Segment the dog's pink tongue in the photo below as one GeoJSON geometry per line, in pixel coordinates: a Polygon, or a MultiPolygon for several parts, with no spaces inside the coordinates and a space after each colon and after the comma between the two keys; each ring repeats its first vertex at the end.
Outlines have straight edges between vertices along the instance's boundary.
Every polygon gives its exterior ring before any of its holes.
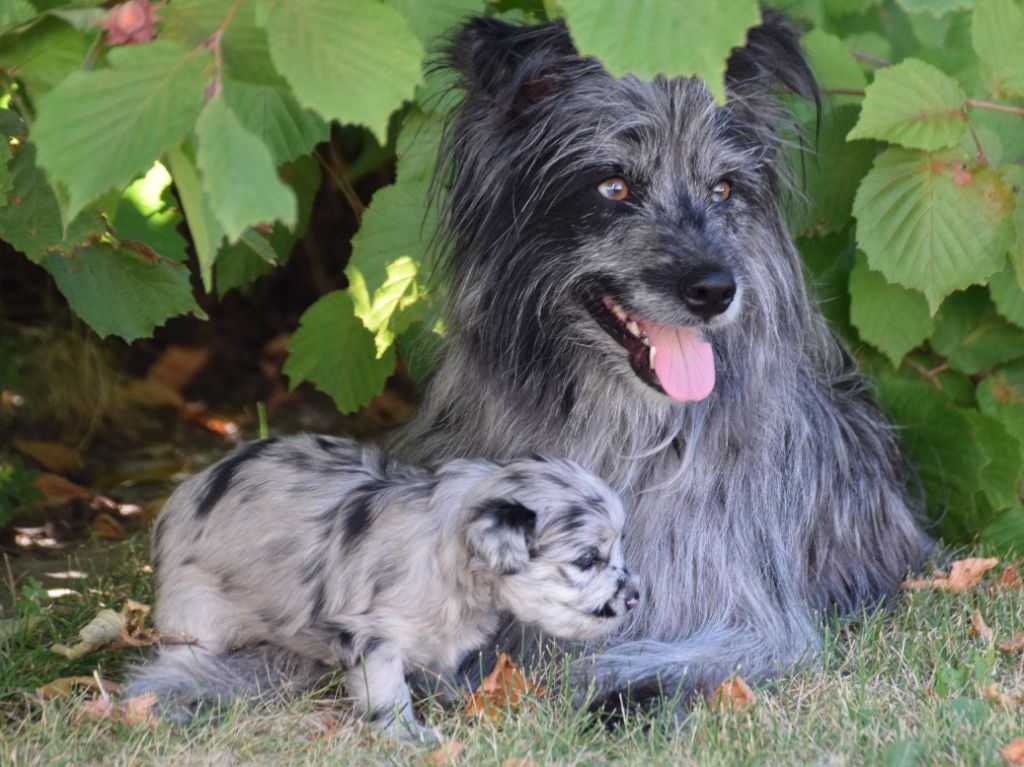
{"type": "Polygon", "coordinates": [[[654,370],[662,387],[668,396],[679,401],[697,401],[706,398],[712,391],[715,381],[715,372],[712,346],[693,328],[661,325],[648,321],[639,321],[640,328],[646,333],[651,344],[656,348],[654,370]]]}

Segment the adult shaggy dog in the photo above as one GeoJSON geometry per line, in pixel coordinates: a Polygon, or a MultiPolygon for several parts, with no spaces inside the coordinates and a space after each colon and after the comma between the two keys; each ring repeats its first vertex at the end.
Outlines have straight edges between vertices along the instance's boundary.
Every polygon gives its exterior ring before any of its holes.
{"type": "Polygon", "coordinates": [[[847,614],[896,590],[904,576],[923,562],[928,546],[904,489],[905,467],[889,427],[873,403],[850,355],[837,343],[807,292],[799,258],[780,211],[779,128],[787,119],[776,98],[785,89],[815,100],[818,92],[790,25],[768,13],[728,61],[726,105],[719,106],[699,79],[613,79],[595,59],[578,55],[563,25],[517,26],[490,19],[473,19],[454,36],[449,55],[465,97],[449,124],[443,149],[444,231],[450,256],[448,346],[416,417],[391,444],[404,458],[433,465],[461,456],[510,457],[538,450],[572,459],[607,480],[626,503],[626,557],[641,580],[645,599],[612,646],[576,665],[580,683],[595,683],[598,701],[629,691],[633,697],[707,690],[738,668],[747,679],[763,679],[812,656],[819,643],[819,612],[847,614]]]}

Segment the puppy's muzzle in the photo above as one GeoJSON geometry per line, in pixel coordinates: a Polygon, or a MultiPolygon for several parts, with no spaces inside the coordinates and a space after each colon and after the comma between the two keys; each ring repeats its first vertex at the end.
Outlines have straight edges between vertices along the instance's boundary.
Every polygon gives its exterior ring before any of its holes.
{"type": "Polygon", "coordinates": [[[624,569],[618,578],[618,587],[613,597],[594,613],[599,617],[606,618],[616,617],[632,610],[639,602],[639,591],[633,578],[629,572],[624,569]]]}

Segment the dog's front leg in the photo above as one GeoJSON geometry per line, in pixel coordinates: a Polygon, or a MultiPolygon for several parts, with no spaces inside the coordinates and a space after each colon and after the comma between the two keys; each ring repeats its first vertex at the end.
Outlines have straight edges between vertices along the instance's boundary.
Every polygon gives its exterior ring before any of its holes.
{"type": "Polygon", "coordinates": [[[390,642],[383,642],[363,654],[361,663],[351,669],[346,685],[358,712],[364,715],[373,728],[396,740],[435,741],[440,739],[437,732],[418,723],[413,713],[408,685],[406,681],[402,656],[397,646],[390,642]]]}

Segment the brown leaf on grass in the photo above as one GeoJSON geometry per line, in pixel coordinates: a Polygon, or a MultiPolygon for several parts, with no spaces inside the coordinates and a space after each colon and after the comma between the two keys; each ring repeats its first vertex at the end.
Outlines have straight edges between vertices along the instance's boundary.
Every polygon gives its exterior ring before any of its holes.
{"type": "Polygon", "coordinates": [[[1012,740],[1003,747],[999,752],[1000,756],[1006,763],[1015,767],[1024,767],[1024,737],[1017,737],[1012,740]]]}
{"type": "Polygon", "coordinates": [[[148,646],[165,637],[162,633],[144,626],[146,616],[150,610],[150,606],[128,599],[120,612],[107,608],[100,611],[93,620],[79,631],[80,641],[74,645],[54,644],[51,649],[62,656],[73,660],[104,647],[148,646]]]}
{"type": "Polygon", "coordinates": [[[1021,696],[1008,694],[1001,691],[996,683],[991,683],[982,690],[982,694],[983,698],[998,705],[1009,706],[1015,706],[1021,704],[1021,696]]]}
{"type": "Polygon", "coordinates": [[[463,743],[454,738],[446,741],[437,748],[425,755],[423,763],[427,765],[437,765],[437,766],[454,764],[458,760],[465,748],[463,743]]]}
{"type": "Polygon", "coordinates": [[[156,361],[147,369],[146,380],[157,381],[174,391],[180,393],[190,384],[208,364],[212,356],[212,350],[209,346],[201,347],[188,347],[176,345],[168,345],[156,361]]]}
{"type": "Polygon", "coordinates": [[[738,676],[724,680],[709,696],[709,703],[714,707],[728,708],[734,711],[739,711],[749,707],[753,707],[756,703],[756,695],[742,677],[738,676]]]}
{"type": "Polygon", "coordinates": [[[168,407],[179,408],[185,405],[186,401],[180,393],[157,379],[134,379],[120,389],[120,395],[126,402],[143,407],[154,408],[168,407]]]}
{"type": "Polygon", "coordinates": [[[971,617],[972,627],[968,633],[972,636],[979,636],[987,641],[991,641],[994,637],[994,632],[986,623],[979,610],[975,609],[971,617]]]}
{"type": "Polygon", "coordinates": [[[917,591],[930,589],[958,593],[963,593],[976,586],[984,573],[998,564],[999,559],[993,558],[967,558],[953,562],[948,576],[939,570],[930,578],[907,580],[902,585],[903,590],[917,591]]]}
{"type": "Polygon", "coordinates": [[[151,727],[156,725],[156,718],[154,708],[157,702],[156,696],[150,692],[118,702],[106,696],[101,697],[82,702],[76,709],[75,719],[79,720],[83,717],[99,721],[104,720],[122,721],[129,726],[134,727],[144,726],[151,727]]]}
{"type": "Polygon", "coordinates": [[[237,434],[239,430],[239,424],[248,419],[242,416],[231,420],[223,418],[216,415],[203,404],[190,402],[179,408],[178,415],[182,420],[196,424],[212,432],[222,436],[231,437],[237,434]]]}
{"type": "Polygon", "coordinates": [[[1011,654],[1021,652],[1024,648],[1024,632],[1017,632],[1011,637],[1007,639],[998,640],[997,645],[1001,651],[1011,654]]]}
{"type": "Polygon", "coordinates": [[[103,680],[102,685],[95,676],[72,676],[58,678],[47,684],[37,688],[36,693],[45,699],[51,699],[68,697],[74,693],[76,689],[81,687],[101,693],[105,692],[109,693],[120,694],[121,686],[117,683],[103,680]]]}
{"type": "Polygon", "coordinates": [[[35,485],[49,500],[64,503],[77,499],[89,501],[94,496],[89,490],[56,474],[45,473],[36,478],[35,485]]]}
{"type": "Polygon", "coordinates": [[[516,709],[527,695],[542,695],[545,688],[528,679],[522,669],[513,662],[508,654],[502,652],[490,674],[482,680],[481,684],[467,703],[466,711],[473,716],[486,716],[499,722],[503,717],[505,709],[516,709]]]}
{"type": "Polygon", "coordinates": [[[80,472],[83,467],[82,459],[78,451],[71,447],[60,443],[22,440],[13,440],[13,446],[24,455],[34,460],[47,470],[58,474],[75,473],[80,472]]]}
{"type": "Polygon", "coordinates": [[[300,723],[300,728],[304,733],[307,740],[314,740],[331,738],[336,734],[339,728],[339,721],[337,717],[330,713],[316,713],[303,717],[300,723]]]}
{"type": "Polygon", "coordinates": [[[1018,568],[1022,560],[1018,561],[1007,566],[999,576],[995,580],[989,592],[993,592],[1003,590],[1021,590],[1024,586],[1019,574],[1018,568]]]}
{"type": "Polygon", "coordinates": [[[124,526],[114,517],[110,514],[105,512],[101,512],[94,518],[90,524],[90,528],[97,536],[106,540],[122,540],[127,536],[127,532],[124,526]]]}

